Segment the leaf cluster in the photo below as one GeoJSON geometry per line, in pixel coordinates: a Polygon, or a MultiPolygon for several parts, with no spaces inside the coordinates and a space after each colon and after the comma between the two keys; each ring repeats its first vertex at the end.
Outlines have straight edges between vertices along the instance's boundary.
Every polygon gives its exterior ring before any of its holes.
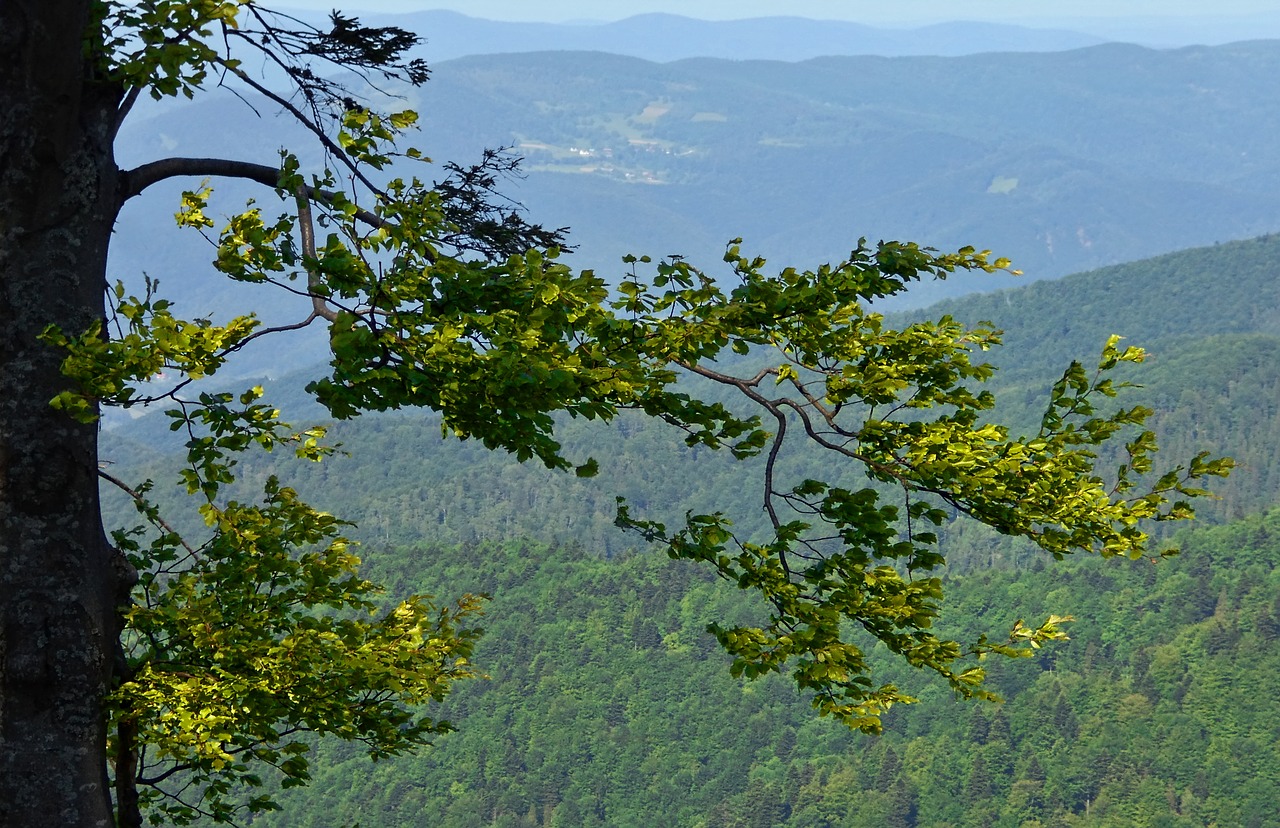
{"type": "Polygon", "coordinates": [[[317,460],[326,454],[317,429],[293,434],[273,410],[255,402],[262,389],[252,389],[235,402],[229,394],[208,395],[172,413],[175,428],[190,432],[183,481],[189,493],[204,500],[199,509],[211,535],[196,547],[171,530],[147,496],[151,482],[129,491],[146,524],[112,535],[139,573],[134,603],[124,612],[123,673],[111,698],[113,737],[109,746],[119,774],[129,773],[141,789],[140,806],[182,825],[200,816],[229,822],[241,806],[251,812],[273,807],[268,795],[236,801],[242,788],[262,785],[262,766],[274,768],[284,788],[309,780],[307,734],[330,734],[363,744],[374,758],[403,752],[451,729],[449,723],[424,714],[425,704],[441,702],[453,682],[477,675],[468,661],[480,630],[471,624],[481,607],[480,597],[465,595],[452,605],[437,605],[429,596],[415,595],[387,607],[380,598],[381,588],[357,575],[358,562],[341,520],[307,505],[273,476],[266,479],[260,503],[222,499],[222,488],[233,481],[234,458],[255,444],[267,450],[289,443],[300,457],[317,460]]]}
{"type": "MultiPolygon", "coordinates": [[[[855,727],[874,731],[891,705],[915,700],[892,685],[874,686],[862,644],[850,636],[858,630],[917,667],[939,672],[960,695],[986,697],[981,666],[960,666],[968,656],[1022,655],[1061,635],[1056,618],[1034,628],[1019,624],[1005,644],[982,638],[967,646],[932,633],[942,600],[941,581],[929,573],[943,563],[934,529],[959,512],[1009,535],[1026,537],[1057,558],[1074,550],[1137,557],[1147,554],[1149,538],[1141,522],[1190,517],[1187,498],[1205,494],[1192,481],[1228,473],[1231,462],[1199,456],[1138,493],[1130,474],[1149,471],[1155,436],[1144,430],[1127,444],[1128,459],[1109,488],[1095,465],[1097,448],[1127,427],[1140,427],[1151,412],[1140,407],[1099,415],[1095,401],[1115,396],[1116,384],[1105,376],[1119,364],[1143,359],[1140,349],[1118,350],[1118,336],[1107,342],[1092,379],[1075,363],[1053,388],[1039,434],[1015,439],[1002,425],[983,421],[996,399],[967,385],[990,377],[992,368],[969,357],[999,343],[999,333],[985,328],[968,330],[947,319],[891,330],[864,303],[899,291],[922,275],[1005,266],[969,249],[939,257],[912,245],[883,244],[874,251],[861,247],[840,267],[767,276],[761,259],[747,259],[732,245],[725,257],[740,281],[729,295],[682,261],[659,266],[654,282],[661,295],[636,281],[622,287],[618,308],[650,322],[652,342],[667,343],[662,357],[737,392],[772,422],[772,432],[753,431],[752,449],[767,451],[762,500],[773,526],[772,539],[737,538],[726,515],[689,515],[685,527],[671,533],[660,523],[635,519],[623,504],[618,521],[666,544],[673,557],[709,562],[726,579],[765,598],[774,610],[769,626],[712,627],[735,661],[734,671],[749,677],[789,669],[799,685],[815,692],[815,707],[855,727]],[[804,479],[787,488],[775,479],[778,460],[792,432],[837,456],[862,465],[873,482],[897,491],[903,505],[885,502],[884,487],[847,488],[826,480],[804,479]],[[732,372],[710,363],[729,345],[765,364],[754,373],[732,372]]],[[[717,447],[706,420],[688,419],[692,439],[717,447]]]]}

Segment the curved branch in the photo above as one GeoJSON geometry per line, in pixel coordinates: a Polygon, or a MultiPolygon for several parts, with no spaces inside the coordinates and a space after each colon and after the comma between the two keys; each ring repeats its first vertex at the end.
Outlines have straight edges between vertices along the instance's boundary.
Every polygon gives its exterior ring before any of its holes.
{"type": "MultiPolygon", "coordinates": [[[[148,163],[121,173],[121,202],[126,201],[138,195],[150,186],[168,179],[180,177],[222,177],[253,181],[272,188],[279,187],[280,168],[251,162],[216,158],[172,157],[148,163]]],[[[368,210],[357,208],[354,214],[356,218],[374,228],[381,228],[390,225],[385,219],[368,210]]],[[[309,186],[302,185],[308,198],[330,204],[338,197],[336,193],[309,186]]]]}
{"type": "Polygon", "coordinates": [[[140,776],[137,780],[138,784],[150,786],[155,786],[169,778],[175,774],[191,770],[197,766],[193,763],[176,763],[157,775],[152,777],[144,777],[140,776]]]}
{"type": "Polygon", "coordinates": [[[858,461],[875,470],[883,472],[904,485],[911,485],[925,491],[933,491],[903,477],[895,468],[873,457],[828,440],[814,428],[811,420],[804,406],[787,397],[770,400],[755,389],[763,377],[775,373],[777,369],[765,368],[751,380],[746,380],[716,371],[700,364],[677,359],[677,363],[685,369],[718,383],[736,388],[750,400],[776,416],[779,407],[786,406],[795,411],[801,419],[806,434],[820,446],[858,461]]]}
{"type": "Polygon", "coordinates": [[[205,176],[235,178],[252,181],[274,188],[278,186],[280,177],[280,168],[256,163],[217,158],[172,157],[144,164],[133,169],[121,172],[121,202],[126,201],[138,195],[152,185],[171,178],[205,176]]]}
{"type": "MultiPolygon", "coordinates": [[[[737,388],[744,396],[777,417],[784,406],[796,412],[806,435],[819,446],[857,461],[895,481],[905,489],[935,495],[967,516],[978,517],[978,511],[950,490],[913,478],[909,472],[915,471],[901,458],[894,456],[892,464],[826,439],[814,426],[804,406],[787,397],[770,400],[755,388],[761,378],[777,369],[765,369],[751,381],[718,372],[699,364],[677,359],[677,364],[694,373],[718,383],[737,388]]],[[[1033,539],[1037,533],[1028,531],[1021,534],[1033,539]]]]}
{"type": "MultiPolygon", "coordinates": [[[[776,534],[781,525],[774,503],[774,473],[777,459],[786,436],[787,420],[785,413],[779,410],[776,406],[766,405],[766,409],[774,416],[779,427],[773,438],[773,442],[767,458],[764,477],[764,505],[769,517],[776,534]]],[[[787,578],[791,579],[791,571],[783,547],[779,544],[778,553],[779,562],[787,578]]]]}

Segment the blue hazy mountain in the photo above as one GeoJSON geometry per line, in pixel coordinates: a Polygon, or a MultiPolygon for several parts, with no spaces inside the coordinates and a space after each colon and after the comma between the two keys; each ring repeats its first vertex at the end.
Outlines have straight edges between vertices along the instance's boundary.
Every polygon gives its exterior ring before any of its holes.
{"type": "Polygon", "coordinates": [[[640,14],[616,22],[569,24],[492,21],[448,11],[426,11],[406,14],[369,16],[369,21],[396,25],[422,34],[427,40],[420,54],[429,60],[445,60],[469,55],[545,51],[601,51],[662,62],[694,57],[796,61],[826,55],[960,55],[999,51],[1058,51],[1101,43],[1104,38],[1063,29],[1044,29],[996,23],[958,22],[911,28],[888,28],[848,22],[780,16],[726,21],[709,21],[668,14],[640,14]]]}

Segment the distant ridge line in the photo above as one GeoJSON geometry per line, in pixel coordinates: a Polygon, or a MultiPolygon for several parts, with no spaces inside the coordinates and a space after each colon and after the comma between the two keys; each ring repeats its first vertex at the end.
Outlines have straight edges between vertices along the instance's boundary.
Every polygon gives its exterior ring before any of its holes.
{"type": "Polygon", "coordinates": [[[541,51],[599,51],[663,62],[695,57],[797,61],[822,56],[842,55],[909,56],[956,56],[994,52],[1030,52],[1063,51],[1107,42],[1104,38],[1065,29],[1035,28],[1011,24],[972,22],[934,24],[913,28],[890,28],[837,20],[815,20],[793,16],[773,16],[724,21],[710,21],[664,13],[646,13],[607,23],[552,23],[493,21],[450,11],[437,10],[391,15],[369,15],[370,22],[388,21],[421,34],[428,39],[420,55],[436,62],[470,55],[541,51]]]}

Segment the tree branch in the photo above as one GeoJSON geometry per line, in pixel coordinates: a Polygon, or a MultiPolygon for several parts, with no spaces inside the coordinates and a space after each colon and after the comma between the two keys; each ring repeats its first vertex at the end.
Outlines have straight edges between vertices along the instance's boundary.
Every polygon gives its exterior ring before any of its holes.
{"type": "Polygon", "coordinates": [[[112,131],[113,136],[117,135],[124,122],[136,103],[142,90],[142,86],[134,86],[128,90],[118,108],[112,131]]]}
{"type": "MultiPolygon", "coordinates": [[[[173,157],[145,164],[121,173],[121,203],[137,196],[147,188],[161,181],[178,177],[224,177],[253,181],[275,189],[279,186],[280,168],[257,163],[216,158],[173,157]]],[[[355,217],[374,228],[382,228],[389,224],[385,219],[365,209],[356,208],[355,217]]],[[[337,193],[304,185],[307,197],[328,204],[337,199],[337,193]]]]}
{"type": "Polygon", "coordinates": [[[315,119],[308,118],[291,102],[256,81],[242,70],[221,60],[220,65],[260,94],[276,103],[290,113],[303,126],[315,135],[322,145],[335,159],[349,170],[353,176],[374,193],[382,192],[359,168],[338,145],[334,140],[327,135],[315,119]]]}
{"type": "Polygon", "coordinates": [[[138,195],[151,185],[171,178],[205,176],[236,178],[253,181],[274,188],[279,185],[280,168],[256,163],[217,158],[174,157],[151,162],[121,173],[121,201],[126,201],[138,195]]]}
{"type": "MultiPolygon", "coordinates": [[[[779,530],[781,524],[774,503],[774,473],[777,459],[786,436],[787,424],[786,415],[775,406],[767,405],[767,409],[775,418],[779,428],[772,438],[772,443],[766,462],[764,478],[764,507],[768,514],[775,533],[779,530]]],[[[791,571],[781,544],[778,550],[779,562],[789,581],[791,577],[791,571]]]]}
{"type": "Polygon", "coordinates": [[[321,293],[320,275],[317,270],[318,261],[314,235],[314,229],[310,198],[305,185],[298,185],[295,194],[298,209],[299,227],[304,267],[307,273],[308,288],[312,298],[313,317],[319,317],[331,322],[336,321],[338,314],[328,306],[325,295],[321,293]]]}
{"type": "MultiPolygon", "coordinates": [[[[139,504],[150,505],[144,496],[117,478],[101,469],[96,472],[100,478],[114,485],[139,504]]],[[[147,516],[163,530],[173,536],[184,549],[194,558],[197,554],[193,548],[165,521],[159,515],[147,516]]]]}

